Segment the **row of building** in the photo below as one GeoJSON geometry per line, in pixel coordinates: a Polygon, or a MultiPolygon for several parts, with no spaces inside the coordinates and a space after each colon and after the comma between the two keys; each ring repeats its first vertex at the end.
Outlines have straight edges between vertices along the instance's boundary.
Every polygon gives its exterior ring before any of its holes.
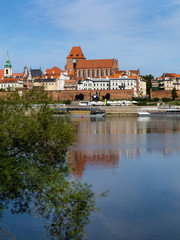
{"type": "Polygon", "coordinates": [[[154,79],[153,81],[152,79],[152,90],[173,90],[171,89],[176,88],[176,90],[180,90],[180,74],[172,73],[163,73],[163,75],[154,79]]]}
{"type": "Polygon", "coordinates": [[[77,47],[72,47],[70,52],[66,59],[66,63],[64,71],[57,67],[54,67],[50,69],[45,69],[44,73],[41,69],[29,69],[25,66],[23,73],[13,73],[8,53],[7,52],[7,57],[6,62],[3,69],[0,70],[0,87],[1,91],[4,90],[25,89],[29,89],[33,87],[37,87],[44,86],[45,90],[49,91],[68,90],[70,91],[77,90],[81,91],[86,90],[116,90],[133,89],[134,95],[135,97],[142,96],[146,96],[146,83],[144,79],[140,76],[140,70],[125,70],[119,71],[118,59],[101,59],[87,60],[84,55],[80,46],[77,47]]]}

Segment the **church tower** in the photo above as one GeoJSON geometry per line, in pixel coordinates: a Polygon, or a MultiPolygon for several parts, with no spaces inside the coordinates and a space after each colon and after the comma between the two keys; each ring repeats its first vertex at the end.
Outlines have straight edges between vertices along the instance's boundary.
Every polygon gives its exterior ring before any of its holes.
{"type": "Polygon", "coordinates": [[[4,66],[4,77],[12,77],[12,65],[10,63],[8,52],[7,53],[6,64],[4,66]]]}

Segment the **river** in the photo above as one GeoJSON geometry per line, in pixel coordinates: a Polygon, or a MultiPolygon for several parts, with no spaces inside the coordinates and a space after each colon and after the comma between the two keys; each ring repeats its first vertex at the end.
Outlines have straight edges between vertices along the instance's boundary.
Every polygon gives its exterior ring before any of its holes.
{"type": "Polygon", "coordinates": [[[180,233],[180,157],[180,118],[174,117],[147,118],[125,117],[108,117],[105,121],[99,120],[82,119],[78,122],[79,126],[78,136],[79,140],[75,146],[70,161],[75,169],[74,176],[78,177],[92,185],[97,194],[107,190],[109,191],[106,198],[97,200],[97,205],[101,210],[91,217],[92,223],[86,227],[89,240],[97,240],[101,239],[106,240],[126,239],[131,240],[147,239],[151,240],[162,239],[179,239],[180,233]]]}
{"type": "MultiPolygon", "coordinates": [[[[92,186],[97,195],[103,192],[108,191],[106,198],[97,198],[97,206],[101,210],[91,215],[91,223],[85,228],[88,236],[87,240],[119,240],[123,239],[132,240],[152,240],[164,239],[179,240],[180,232],[180,150],[180,118],[174,117],[156,117],[152,118],[124,117],[107,117],[104,119],[91,119],[87,118],[81,119],[75,118],[71,121],[78,126],[78,139],[73,148],[69,157],[69,161],[74,170],[73,177],[78,178],[92,186]]],[[[45,234],[42,226],[37,219],[27,216],[12,216],[7,212],[3,219],[5,224],[11,227],[11,232],[14,232],[17,240],[28,239],[38,240],[45,239],[45,234]]]]}

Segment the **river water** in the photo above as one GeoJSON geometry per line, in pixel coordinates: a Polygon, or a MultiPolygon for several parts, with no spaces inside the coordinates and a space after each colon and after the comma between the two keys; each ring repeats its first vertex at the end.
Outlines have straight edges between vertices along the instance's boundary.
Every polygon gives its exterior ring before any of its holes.
{"type": "MultiPolygon", "coordinates": [[[[105,191],[108,191],[107,197],[97,199],[97,206],[101,209],[91,216],[92,223],[87,226],[86,230],[89,240],[122,240],[148,240],[169,239],[173,240],[180,239],[180,132],[180,118],[174,117],[139,118],[137,117],[107,117],[104,119],[91,119],[87,118],[81,119],[76,118],[71,120],[78,126],[78,140],[73,149],[69,157],[70,163],[74,169],[73,174],[74,178],[79,178],[84,182],[91,184],[97,195],[105,191]]],[[[7,213],[4,218],[4,222],[8,225],[15,234],[17,240],[26,239],[44,239],[45,234],[42,225],[39,224],[38,220],[27,216],[13,216],[7,213]]]]}
{"type": "Polygon", "coordinates": [[[76,170],[73,175],[93,185],[93,188],[97,194],[107,190],[109,191],[106,198],[97,200],[97,205],[101,210],[91,217],[92,223],[86,227],[89,240],[97,240],[101,239],[106,240],[124,239],[131,240],[147,239],[151,240],[162,239],[172,239],[170,240],[180,239],[180,138],[180,118],[174,117],[147,118],[127,117],[109,117],[104,120],[98,119],[84,119],[78,120],[79,128],[78,134],[79,140],[75,146],[70,159],[71,163],[76,170]]]}

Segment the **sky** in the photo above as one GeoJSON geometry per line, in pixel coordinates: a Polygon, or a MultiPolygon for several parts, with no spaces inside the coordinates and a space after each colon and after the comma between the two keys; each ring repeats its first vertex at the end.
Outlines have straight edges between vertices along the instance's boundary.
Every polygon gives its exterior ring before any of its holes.
{"type": "Polygon", "coordinates": [[[120,70],[140,69],[141,75],[151,74],[156,77],[161,75],[165,72],[173,73],[180,73],[180,0],[107,0],[30,0],[26,1],[22,0],[1,0],[0,17],[0,26],[1,30],[0,39],[0,69],[3,69],[5,64],[7,51],[8,51],[14,73],[23,72],[24,66],[35,68],[41,67],[42,70],[56,66],[64,70],[66,59],[70,51],[73,46],[81,46],[86,59],[104,59],[114,58],[118,59],[120,70]]]}

